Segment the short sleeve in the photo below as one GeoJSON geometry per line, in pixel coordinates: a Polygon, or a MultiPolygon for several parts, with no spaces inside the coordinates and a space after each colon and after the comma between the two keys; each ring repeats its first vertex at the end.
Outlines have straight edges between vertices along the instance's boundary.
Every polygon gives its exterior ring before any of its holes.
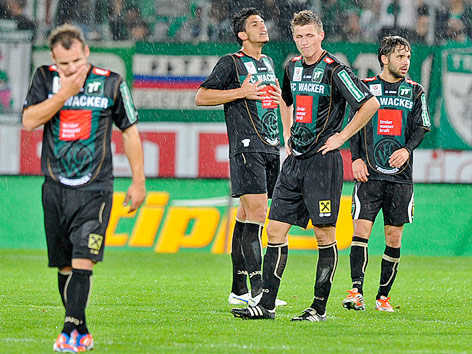
{"type": "Polygon", "coordinates": [[[228,87],[235,78],[236,77],[235,64],[233,60],[229,54],[219,59],[219,60],[208,77],[204,81],[200,86],[207,89],[212,89],[223,90],[228,88],[228,87]]]}
{"type": "Polygon", "coordinates": [[[333,77],[333,83],[340,94],[344,97],[351,107],[352,110],[356,111],[368,100],[373,96],[365,84],[351,71],[349,67],[342,65],[335,69],[333,77]]]}
{"type": "Polygon", "coordinates": [[[114,105],[112,114],[115,125],[122,131],[128,128],[132,125],[138,123],[138,114],[135,108],[132,98],[131,93],[125,81],[120,77],[118,84],[117,93],[114,105]]]}
{"type": "Polygon", "coordinates": [[[31,106],[35,105],[44,101],[48,98],[48,91],[47,87],[46,78],[42,67],[39,67],[35,72],[32,79],[31,84],[29,89],[23,106],[23,110],[31,106]]]}
{"type": "Polygon", "coordinates": [[[288,65],[287,65],[284,72],[282,88],[282,97],[287,106],[289,106],[293,105],[293,95],[292,95],[290,79],[288,73],[288,65]]]}

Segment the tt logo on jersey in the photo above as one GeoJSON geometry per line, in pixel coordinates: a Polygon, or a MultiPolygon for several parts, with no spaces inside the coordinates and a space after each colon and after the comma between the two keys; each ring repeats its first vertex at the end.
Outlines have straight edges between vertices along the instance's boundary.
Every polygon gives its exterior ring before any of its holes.
{"type": "Polygon", "coordinates": [[[399,96],[407,98],[411,98],[412,90],[410,87],[400,87],[399,90],[399,96]]]}
{"type": "Polygon", "coordinates": [[[312,80],[314,82],[320,83],[324,72],[324,71],[325,70],[317,68],[319,69],[315,69],[313,73],[312,80]]]}
{"type": "Polygon", "coordinates": [[[102,83],[97,81],[93,82],[87,83],[86,93],[89,94],[99,94],[101,93],[102,83]]]}

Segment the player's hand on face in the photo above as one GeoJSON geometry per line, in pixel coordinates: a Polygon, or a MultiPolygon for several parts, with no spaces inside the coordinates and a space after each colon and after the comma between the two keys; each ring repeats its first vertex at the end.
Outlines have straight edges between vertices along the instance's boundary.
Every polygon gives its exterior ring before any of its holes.
{"type": "Polygon", "coordinates": [[[324,145],[316,152],[321,152],[324,156],[327,152],[332,151],[340,147],[344,144],[345,141],[341,138],[339,133],[336,133],[329,138],[328,138],[324,145]]]}
{"type": "Polygon", "coordinates": [[[145,184],[143,183],[138,184],[132,183],[129,187],[127,191],[126,197],[123,203],[124,206],[128,205],[131,200],[131,203],[130,208],[127,213],[131,213],[139,208],[143,203],[145,199],[146,195],[146,191],[145,184]]]}
{"type": "Polygon", "coordinates": [[[243,94],[245,98],[253,100],[262,100],[262,95],[265,93],[260,91],[261,90],[267,86],[265,84],[264,86],[260,80],[254,83],[250,83],[251,78],[253,74],[248,74],[248,75],[241,86],[242,91],[243,89],[243,94]]]}
{"type": "Polygon", "coordinates": [[[367,166],[363,160],[359,158],[355,160],[352,164],[353,176],[355,180],[362,182],[366,182],[368,181],[368,177],[369,175],[367,166]]]}
{"type": "Polygon", "coordinates": [[[83,87],[87,76],[88,70],[89,69],[88,65],[80,66],[76,72],[68,76],[58,67],[58,72],[61,82],[61,88],[59,92],[67,97],[70,97],[78,94],[83,87]]]}
{"type": "Polygon", "coordinates": [[[409,156],[409,151],[404,148],[400,148],[402,149],[397,150],[390,156],[389,161],[390,166],[395,168],[399,168],[408,160],[409,156]]]}

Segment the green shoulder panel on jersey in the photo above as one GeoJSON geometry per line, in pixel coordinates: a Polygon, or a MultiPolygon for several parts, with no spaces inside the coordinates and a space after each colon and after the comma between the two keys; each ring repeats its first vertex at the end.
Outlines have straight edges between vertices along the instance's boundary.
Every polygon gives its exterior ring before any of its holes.
{"type": "Polygon", "coordinates": [[[348,90],[356,100],[358,102],[362,101],[365,97],[365,96],[357,87],[352,80],[348,73],[343,69],[337,74],[340,78],[348,90]]]}
{"type": "Polygon", "coordinates": [[[131,95],[130,91],[125,81],[123,81],[120,85],[120,90],[123,100],[123,102],[129,122],[131,123],[135,123],[137,119],[137,113],[134,106],[131,95]]]}

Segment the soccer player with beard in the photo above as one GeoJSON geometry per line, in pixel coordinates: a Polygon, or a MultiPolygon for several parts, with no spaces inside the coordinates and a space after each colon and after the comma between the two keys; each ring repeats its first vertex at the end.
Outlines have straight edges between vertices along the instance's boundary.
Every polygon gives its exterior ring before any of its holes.
{"type": "Polygon", "coordinates": [[[412,172],[413,160],[413,151],[422,141],[426,132],[430,131],[430,121],[424,89],[420,84],[405,78],[410,66],[411,47],[407,40],[398,36],[386,36],[381,42],[378,52],[378,58],[382,71],[379,75],[363,80],[370,90],[380,101],[381,107],[368,124],[350,140],[350,148],[352,155],[353,176],[357,182],[353,194],[353,205],[352,214],[354,226],[350,257],[352,289],[348,291],[349,295],[343,301],[343,306],[348,309],[365,310],[363,293],[364,275],[368,260],[368,242],[376,216],[381,208],[383,212],[386,245],[381,264],[380,284],[376,298],[375,309],[381,311],[394,312],[388,296],[396,276],[400,257],[400,250],[404,224],[412,222],[414,209],[412,172]]]}
{"type": "Polygon", "coordinates": [[[264,258],[263,279],[263,295],[259,305],[231,310],[234,316],[249,319],[275,319],[275,300],[288,256],[288,232],[293,224],[305,228],[311,218],[319,250],[313,303],[299,316],[294,317],[292,321],[310,321],[317,322],[326,320],[326,306],[337,264],[338,254],[335,235],[343,182],[343,168],[341,155],[339,149],[346,141],[363,127],[377,110],[379,104],[362,81],[353,74],[351,70],[334,56],[323,49],[322,44],[324,37],[323,25],[320,19],[311,11],[304,10],[294,15],[291,24],[294,41],[301,55],[294,58],[287,63],[283,79],[281,112],[288,157],[284,161],[273,195],[267,230],[269,244],[264,258]],[[343,130],[342,128],[347,101],[357,113],[350,123],[343,130]]]}
{"type": "MultiPolygon", "coordinates": [[[[254,8],[245,8],[235,15],[232,22],[233,31],[238,42],[243,47],[235,53],[226,55],[221,58],[198,90],[195,101],[198,106],[211,106],[223,104],[228,136],[232,196],[240,199],[232,240],[232,253],[233,274],[232,289],[228,301],[232,304],[256,304],[262,295],[262,278],[261,274],[262,256],[261,236],[267,213],[268,201],[272,194],[280,168],[280,148],[276,109],[281,99],[281,91],[276,78],[272,59],[261,53],[263,46],[270,40],[261,13],[254,8]],[[250,280],[251,292],[247,286],[247,276],[250,280]]],[[[278,300],[278,305],[286,305],[284,301],[278,300]]]]}

